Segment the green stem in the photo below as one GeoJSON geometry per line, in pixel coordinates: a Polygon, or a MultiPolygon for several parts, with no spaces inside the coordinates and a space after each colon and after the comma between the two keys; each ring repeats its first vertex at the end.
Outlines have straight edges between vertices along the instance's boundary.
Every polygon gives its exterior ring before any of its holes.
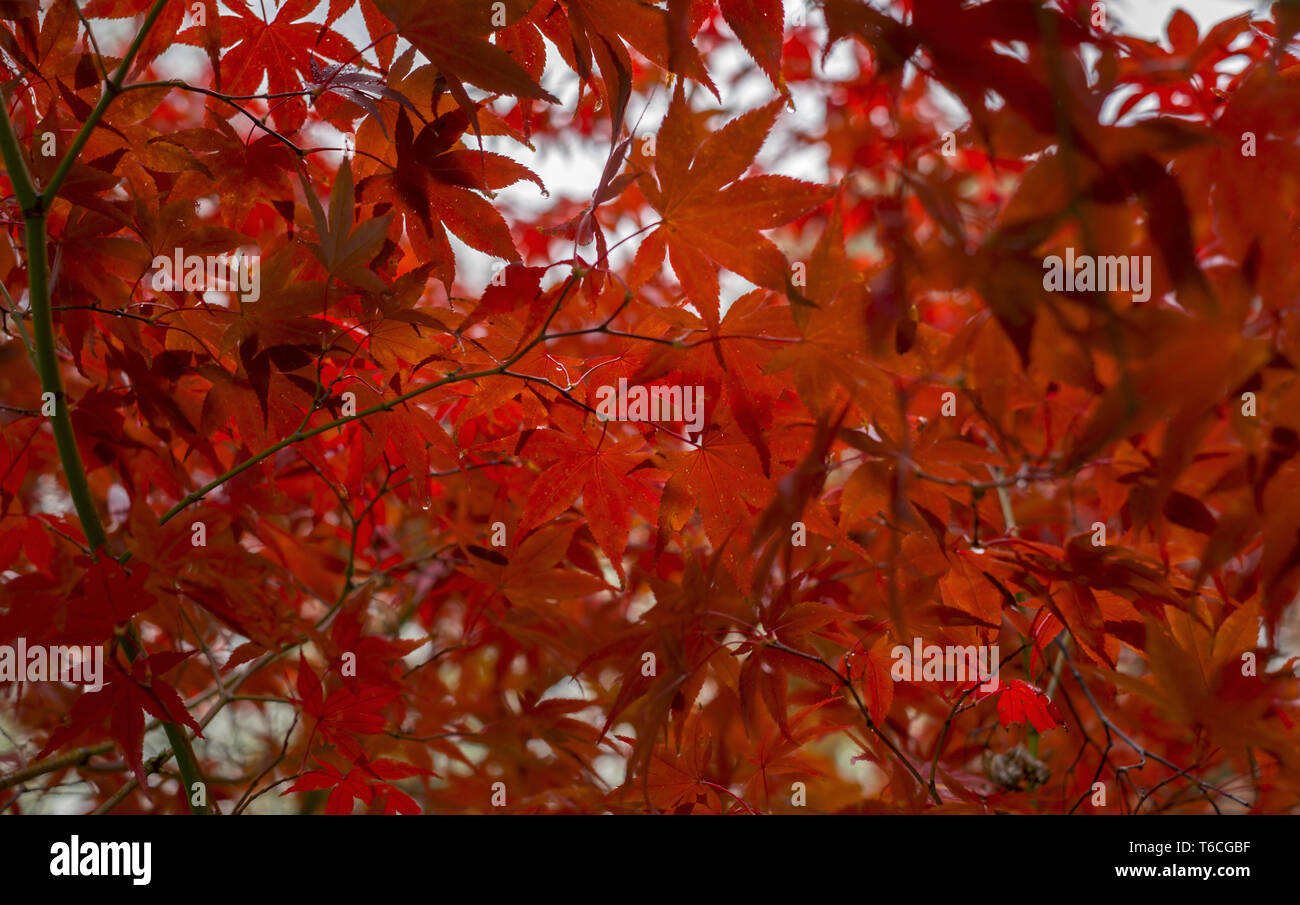
{"type": "MultiPolygon", "coordinates": [[[[77,444],[60,374],[53,329],[45,215],[63,182],[129,71],[132,63],[148,33],[162,11],[165,0],[156,0],[112,79],[107,83],[99,100],[42,192],[37,191],[19,146],[4,99],[0,96],[0,151],[23,214],[35,361],[43,393],[52,395],[55,403],[51,424],[70,496],[93,554],[106,547],[106,533],[95,506],[77,444]]],[[[193,785],[203,780],[184,728],[168,722],[163,726],[173,748],[185,787],[185,799],[190,802],[193,785]]],[[[141,649],[132,627],[128,632],[125,648],[133,660],[141,649]]],[[[207,806],[189,805],[192,814],[210,814],[207,806]]]]}
{"type": "Polygon", "coordinates": [[[34,190],[32,180],[27,168],[26,162],[18,145],[16,135],[9,118],[7,104],[0,94],[0,151],[5,163],[5,167],[24,215],[35,208],[39,199],[34,190]]]}
{"type": "MultiPolygon", "coordinates": [[[[182,780],[182,794],[189,806],[192,815],[207,815],[212,813],[206,803],[202,805],[193,804],[193,792],[196,784],[204,787],[206,802],[206,787],[189,739],[185,727],[171,722],[163,722],[163,728],[175,757],[182,780]]],[[[126,637],[122,638],[124,648],[132,662],[143,652],[143,647],[133,626],[128,626],[126,637]]]]}
{"type": "MultiPolygon", "coordinates": [[[[55,347],[48,276],[46,225],[43,215],[26,218],[26,242],[30,301],[36,362],[43,393],[52,394],[55,401],[55,411],[51,423],[69,491],[92,553],[98,552],[106,546],[106,535],[91,493],[87,476],[77,445],[62,384],[55,347]]],[[[189,802],[194,785],[203,781],[184,727],[165,722],[164,729],[175,754],[185,787],[184,794],[189,802]]],[[[208,807],[190,804],[191,814],[208,814],[208,807]]],[[[132,642],[126,648],[133,660],[140,649],[132,642]]]]}
{"type": "Polygon", "coordinates": [[[119,94],[133,62],[149,32],[163,10],[166,0],[157,0],[146,15],[142,25],[113,76],[106,83],[99,99],[76,136],[70,148],[41,192],[41,197],[48,208],[97,124],[104,115],[111,101],[119,94]]]}
{"type": "Polygon", "coordinates": [[[55,408],[51,423],[69,491],[92,553],[106,545],[106,534],[96,509],[74,434],[60,372],[55,346],[48,280],[46,225],[43,216],[28,217],[25,227],[32,326],[37,368],[44,395],[53,395],[55,408]]]}

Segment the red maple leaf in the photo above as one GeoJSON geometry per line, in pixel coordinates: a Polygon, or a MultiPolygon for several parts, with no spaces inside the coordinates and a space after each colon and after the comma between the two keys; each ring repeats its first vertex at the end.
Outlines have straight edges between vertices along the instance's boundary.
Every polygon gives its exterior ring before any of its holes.
{"type": "Polygon", "coordinates": [[[105,685],[97,692],[86,691],[77,699],[62,725],[52,735],[39,756],[42,757],[86,733],[101,730],[106,719],[108,735],[121,750],[142,788],[146,786],[142,757],[142,746],[145,729],[144,712],[162,721],[191,727],[200,738],[203,734],[174,687],[160,678],[197,651],[180,652],[169,651],[138,658],[132,663],[129,676],[111,664],[105,663],[105,685]]]}
{"type": "Polygon", "coordinates": [[[971,683],[977,689],[973,697],[978,701],[994,696],[997,700],[997,707],[1000,724],[1005,727],[1018,723],[1028,722],[1036,731],[1043,732],[1064,724],[1064,718],[1056,704],[1040,689],[1024,680],[1014,679],[1000,682],[996,689],[987,691],[979,688],[979,683],[971,683]]]}
{"type": "MultiPolygon", "coordinates": [[[[297,22],[319,5],[319,0],[288,0],[278,11],[272,21],[266,21],[251,8],[240,4],[234,6],[235,16],[222,16],[220,22],[227,47],[221,59],[222,87],[232,94],[252,94],[260,90],[263,80],[267,80],[269,92],[275,94],[299,90],[314,80],[312,53],[316,53],[343,64],[359,56],[351,42],[333,30],[312,22],[297,22]]],[[[306,105],[302,98],[285,98],[274,109],[285,130],[293,131],[300,127],[305,119],[306,105]]]]}

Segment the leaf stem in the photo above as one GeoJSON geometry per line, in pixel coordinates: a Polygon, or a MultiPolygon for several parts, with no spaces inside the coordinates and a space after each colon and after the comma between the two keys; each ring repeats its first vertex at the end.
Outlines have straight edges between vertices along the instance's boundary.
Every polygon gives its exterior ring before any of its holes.
{"type": "Polygon", "coordinates": [[[27,218],[25,230],[33,338],[37,367],[43,394],[52,395],[55,401],[54,413],[50,420],[69,492],[92,554],[106,546],[106,535],[91,494],[87,476],[77,445],[59,369],[53,330],[48,272],[46,225],[43,215],[27,218]]]}

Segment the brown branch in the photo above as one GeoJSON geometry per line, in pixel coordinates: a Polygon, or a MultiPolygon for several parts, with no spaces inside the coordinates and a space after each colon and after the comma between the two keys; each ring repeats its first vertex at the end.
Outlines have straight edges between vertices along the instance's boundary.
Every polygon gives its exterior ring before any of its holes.
{"type": "MultiPolygon", "coordinates": [[[[867,726],[887,747],[915,780],[920,788],[926,789],[927,785],[919,773],[906,756],[873,720],[849,677],[841,673],[820,657],[795,649],[775,640],[766,640],[764,645],[798,657],[821,666],[833,675],[843,687],[847,688],[867,726]]],[[[932,787],[929,791],[936,805],[941,805],[942,801],[932,787]]]]}

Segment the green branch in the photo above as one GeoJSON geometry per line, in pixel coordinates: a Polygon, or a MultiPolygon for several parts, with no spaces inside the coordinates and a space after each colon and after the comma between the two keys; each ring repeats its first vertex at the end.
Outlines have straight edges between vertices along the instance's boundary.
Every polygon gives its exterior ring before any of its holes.
{"type": "Polygon", "coordinates": [[[15,194],[25,217],[28,212],[36,209],[39,199],[34,189],[32,180],[9,117],[7,104],[0,95],[0,151],[15,194]]]}
{"type": "MultiPolygon", "coordinates": [[[[105,83],[103,93],[44,189],[38,192],[22,154],[4,99],[0,96],[0,150],[23,215],[35,363],[43,393],[56,401],[51,424],[70,496],[93,554],[106,547],[106,534],[92,496],[87,474],[78,449],[60,373],[52,317],[45,215],[69,171],[121,86],[148,33],[162,11],[165,0],[155,1],[112,79],[105,83]]],[[[183,793],[189,802],[194,784],[204,782],[184,727],[165,722],[164,729],[174,749],[184,785],[183,793]]],[[[141,650],[131,629],[126,649],[133,660],[141,650]]],[[[208,807],[190,804],[191,813],[208,814],[208,807]]]]}
{"type": "Polygon", "coordinates": [[[106,535],[92,496],[73,430],[65,393],[62,384],[55,344],[48,279],[47,237],[44,216],[26,218],[25,229],[33,338],[43,395],[52,395],[55,401],[54,414],[50,420],[69,491],[92,553],[106,546],[106,535]]]}
{"type": "Polygon", "coordinates": [[[68,173],[113,99],[119,94],[133,62],[149,32],[162,12],[166,0],[157,0],[146,15],[142,25],[113,76],[106,83],[99,99],[76,136],[68,152],[61,161],[38,197],[47,209],[57,194],[68,173]]]}

